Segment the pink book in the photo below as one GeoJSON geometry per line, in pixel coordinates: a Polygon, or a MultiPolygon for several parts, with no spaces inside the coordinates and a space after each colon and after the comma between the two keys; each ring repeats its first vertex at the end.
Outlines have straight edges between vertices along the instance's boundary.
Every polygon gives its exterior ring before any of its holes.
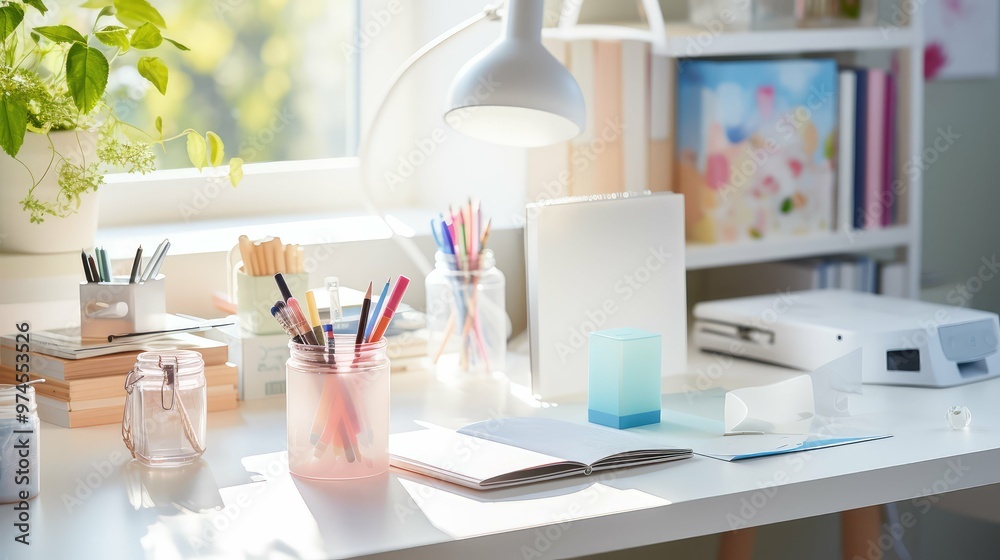
{"type": "Polygon", "coordinates": [[[882,191],[882,200],[888,202],[882,206],[881,225],[885,227],[892,225],[894,209],[898,202],[893,191],[893,184],[896,179],[896,118],[897,104],[896,77],[890,72],[886,77],[885,100],[885,114],[884,163],[882,191]]]}
{"type": "Polygon", "coordinates": [[[883,227],[882,216],[888,201],[883,199],[883,191],[885,160],[886,112],[886,72],[880,69],[869,69],[868,74],[868,97],[866,149],[867,153],[865,175],[865,198],[864,229],[879,229],[883,227]]]}

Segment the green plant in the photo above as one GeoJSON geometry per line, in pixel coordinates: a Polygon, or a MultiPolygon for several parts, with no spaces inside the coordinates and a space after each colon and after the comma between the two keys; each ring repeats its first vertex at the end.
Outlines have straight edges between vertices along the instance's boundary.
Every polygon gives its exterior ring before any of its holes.
{"type": "MultiPolygon", "coordinates": [[[[144,174],[154,169],[155,147],[165,149],[166,143],[184,138],[189,160],[197,168],[223,165],[225,148],[220,136],[210,131],[204,134],[190,128],[170,137],[164,137],[162,118],[155,119],[155,135],[120,119],[106,90],[111,69],[126,62],[118,57],[132,50],[150,51],[166,45],[186,52],[189,48],[161,34],[166,25],[162,16],[147,0],[89,0],[81,6],[81,15],[94,19],[90,32],[85,34],[66,24],[29,27],[26,18],[30,9],[44,15],[48,10],[45,0],[0,0],[0,146],[6,154],[16,160],[27,133],[47,135],[54,131],[95,131],[98,137],[97,162],[74,163],[59,153],[49,137],[53,155],[44,173],[34,177],[21,204],[33,223],[41,223],[47,216],[66,217],[77,210],[82,194],[96,190],[104,181],[104,171],[113,168],[144,174]],[[60,190],[55,200],[40,200],[34,191],[49,172],[57,173],[60,190]]],[[[169,71],[162,59],[144,53],[135,63],[138,73],[163,95],[167,90],[169,71]]],[[[242,158],[232,158],[229,162],[229,178],[234,187],[242,179],[242,158]]]]}

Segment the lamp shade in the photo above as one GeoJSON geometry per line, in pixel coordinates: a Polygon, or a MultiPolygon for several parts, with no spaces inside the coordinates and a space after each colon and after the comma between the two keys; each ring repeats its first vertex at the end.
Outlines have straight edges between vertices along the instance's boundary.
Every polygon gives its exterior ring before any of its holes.
{"type": "Polygon", "coordinates": [[[499,144],[528,147],[549,145],[572,138],[584,129],[586,112],[582,91],[569,71],[545,49],[541,42],[543,0],[509,0],[507,18],[502,37],[486,50],[472,59],[459,71],[448,92],[445,119],[450,126],[474,138],[499,144]]]}

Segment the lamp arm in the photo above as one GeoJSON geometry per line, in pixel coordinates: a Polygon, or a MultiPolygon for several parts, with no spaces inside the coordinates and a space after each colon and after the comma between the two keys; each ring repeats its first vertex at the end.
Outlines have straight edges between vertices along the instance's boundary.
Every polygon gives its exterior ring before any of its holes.
{"type": "Polygon", "coordinates": [[[371,146],[371,140],[386,106],[390,100],[398,85],[406,75],[418,61],[442,45],[483,20],[495,21],[500,19],[500,5],[488,5],[482,11],[450,29],[422,47],[408,58],[395,72],[388,89],[378,105],[366,134],[364,134],[358,153],[362,184],[366,183],[365,174],[365,161],[371,146]]]}
{"type": "MultiPolygon", "coordinates": [[[[442,45],[483,20],[494,21],[500,19],[500,4],[488,6],[481,12],[450,29],[421,48],[408,58],[395,72],[388,89],[379,103],[367,131],[362,137],[358,153],[358,161],[360,185],[360,192],[362,203],[370,215],[382,218],[383,214],[372,200],[367,190],[368,180],[368,156],[372,143],[372,139],[383,114],[385,106],[389,103],[400,82],[418,61],[442,45]]],[[[393,238],[408,257],[426,275],[434,266],[425,256],[413,240],[399,235],[393,235],[393,238]]]]}

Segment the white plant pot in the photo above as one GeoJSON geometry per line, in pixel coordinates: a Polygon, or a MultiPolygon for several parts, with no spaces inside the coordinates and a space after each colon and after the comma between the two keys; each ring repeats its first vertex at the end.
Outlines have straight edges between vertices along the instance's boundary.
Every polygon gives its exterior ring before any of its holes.
{"type": "MultiPolygon", "coordinates": [[[[52,163],[52,168],[45,172],[52,158],[52,148],[45,136],[28,132],[18,156],[22,164],[0,151],[0,253],[49,254],[53,253],[74,252],[94,246],[98,220],[98,201],[96,192],[84,194],[77,212],[65,218],[47,216],[42,224],[30,223],[29,214],[22,209],[20,202],[25,196],[32,183],[31,175],[44,178],[35,190],[37,198],[44,202],[55,201],[59,188],[56,171],[58,157],[52,163]]],[[[50,132],[51,140],[57,151],[72,162],[96,162],[97,133],[80,131],[50,132]]]]}

